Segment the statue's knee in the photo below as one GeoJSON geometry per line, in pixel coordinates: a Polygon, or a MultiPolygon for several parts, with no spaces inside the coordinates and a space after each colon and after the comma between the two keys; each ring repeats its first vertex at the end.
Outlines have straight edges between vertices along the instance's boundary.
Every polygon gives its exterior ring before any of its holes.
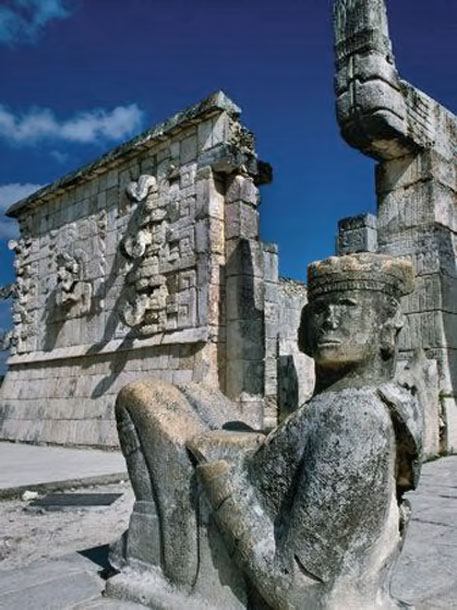
{"type": "Polygon", "coordinates": [[[115,413],[117,421],[123,420],[128,412],[129,417],[133,419],[140,418],[154,410],[162,403],[172,397],[181,399],[181,395],[177,389],[169,383],[159,379],[146,379],[132,382],[123,387],[117,397],[115,407],[115,413]]]}

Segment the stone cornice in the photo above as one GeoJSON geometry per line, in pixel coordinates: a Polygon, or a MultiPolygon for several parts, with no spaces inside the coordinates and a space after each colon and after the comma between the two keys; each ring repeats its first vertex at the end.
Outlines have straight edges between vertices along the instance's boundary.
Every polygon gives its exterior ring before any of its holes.
{"type": "Polygon", "coordinates": [[[51,199],[60,195],[67,189],[77,186],[88,181],[97,175],[105,172],[117,166],[140,151],[150,148],[156,145],[182,130],[191,126],[197,124],[211,116],[223,112],[227,112],[232,115],[237,116],[241,113],[241,109],[237,106],[220,90],[198,103],[176,114],[169,119],[144,132],[95,160],[82,168],[70,173],[21,200],[15,203],[7,210],[6,215],[12,217],[16,217],[26,208],[51,199]]]}

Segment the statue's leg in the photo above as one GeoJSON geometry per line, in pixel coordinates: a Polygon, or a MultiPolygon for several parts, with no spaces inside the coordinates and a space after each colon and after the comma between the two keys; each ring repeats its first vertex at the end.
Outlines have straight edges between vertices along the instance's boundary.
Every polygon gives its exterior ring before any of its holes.
{"type": "Polygon", "coordinates": [[[129,384],[119,394],[116,405],[116,415],[121,446],[125,456],[129,473],[136,496],[136,511],[156,512],[153,516],[157,524],[157,537],[151,534],[152,540],[141,540],[141,532],[129,532],[129,536],[135,536],[135,545],[141,549],[141,545],[154,544],[160,546],[156,550],[156,562],[170,581],[178,585],[191,587],[196,579],[198,567],[198,523],[195,473],[186,448],[186,440],[208,429],[201,421],[198,415],[179,389],[159,380],[149,380],[129,384]]]}
{"type": "Polygon", "coordinates": [[[135,495],[136,501],[154,502],[152,486],[144,456],[136,428],[128,409],[124,408],[124,402],[118,401],[116,408],[116,414],[118,434],[122,451],[126,461],[129,476],[135,495]]]}

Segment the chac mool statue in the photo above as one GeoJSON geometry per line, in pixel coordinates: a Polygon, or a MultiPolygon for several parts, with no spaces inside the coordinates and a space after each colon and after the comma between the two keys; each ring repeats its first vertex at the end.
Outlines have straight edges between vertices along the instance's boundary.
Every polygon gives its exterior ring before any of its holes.
{"type": "Polygon", "coordinates": [[[235,426],[236,408],[216,392],[194,386],[176,388],[160,382],[134,383],[123,390],[118,399],[117,412],[121,442],[137,499],[119,573],[107,587],[114,595],[142,601],[153,608],[241,608],[287,610],[318,609],[347,610],[390,609],[406,607],[390,596],[390,575],[403,544],[410,510],[402,494],[416,486],[420,469],[422,425],[420,409],[413,395],[393,381],[397,337],[402,325],[399,299],[413,290],[413,272],[410,263],[379,254],[364,253],[326,259],[310,265],[308,273],[309,302],[303,310],[299,336],[300,349],[315,359],[316,385],[313,397],[267,436],[235,426]],[[139,550],[156,543],[156,556],[147,563],[139,550]],[[143,521],[134,515],[143,509],[143,521]],[[141,535],[141,524],[149,523],[141,535]]]}

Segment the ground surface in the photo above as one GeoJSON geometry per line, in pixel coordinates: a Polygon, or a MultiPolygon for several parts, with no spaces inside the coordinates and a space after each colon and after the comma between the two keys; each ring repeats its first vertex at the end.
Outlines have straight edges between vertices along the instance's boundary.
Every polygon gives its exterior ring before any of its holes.
{"type": "Polygon", "coordinates": [[[423,466],[419,487],[415,492],[408,495],[412,505],[412,518],[408,531],[405,546],[396,569],[393,585],[393,591],[396,596],[415,604],[417,610],[457,609],[457,457],[453,456],[428,463],[423,466]]]}
{"type": "Polygon", "coordinates": [[[0,570],[8,570],[27,565],[33,562],[61,556],[77,551],[82,551],[110,543],[120,536],[127,527],[133,501],[133,493],[127,481],[126,483],[84,488],[89,493],[123,493],[122,497],[108,507],[77,509],[70,509],[49,512],[43,509],[28,509],[29,502],[21,500],[4,500],[0,502],[0,570]]]}

